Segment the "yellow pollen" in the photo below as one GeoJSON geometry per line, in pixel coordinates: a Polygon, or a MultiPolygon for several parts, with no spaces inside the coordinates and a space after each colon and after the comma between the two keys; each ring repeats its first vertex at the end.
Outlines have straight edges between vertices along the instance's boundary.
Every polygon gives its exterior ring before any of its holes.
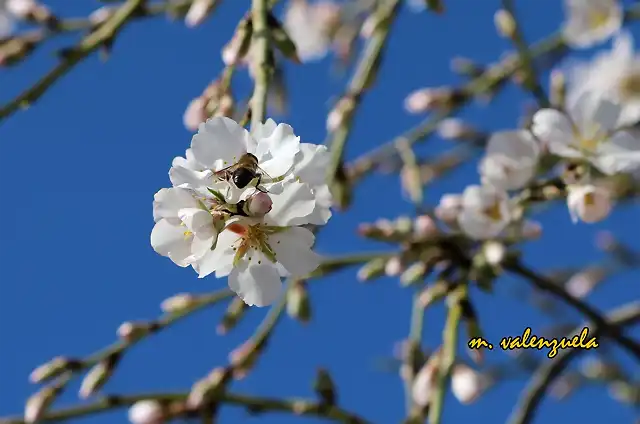
{"type": "Polygon", "coordinates": [[[187,239],[193,235],[193,233],[192,232],[188,230],[183,233],[185,238],[186,239],[187,239]]]}
{"type": "Polygon", "coordinates": [[[593,192],[591,192],[584,195],[584,204],[587,206],[591,206],[595,205],[595,200],[596,202],[595,196],[593,192]]]}
{"type": "Polygon", "coordinates": [[[495,221],[498,221],[502,219],[502,214],[500,209],[500,205],[498,201],[495,201],[492,205],[484,209],[483,213],[488,217],[495,221]]]}
{"type": "Polygon", "coordinates": [[[638,98],[640,95],[640,73],[631,73],[633,74],[626,75],[621,79],[618,85],[620,96],[623,100],[630,100],[638,98]]]}
{"type": "Polygon", "coordinates": [[[591,29],[596,29],[600,28],[604,26],[608,23],[610,16],[607,11],[599,10],[593,10],[589,13],[588,20],[588,24],[591,29]]]}

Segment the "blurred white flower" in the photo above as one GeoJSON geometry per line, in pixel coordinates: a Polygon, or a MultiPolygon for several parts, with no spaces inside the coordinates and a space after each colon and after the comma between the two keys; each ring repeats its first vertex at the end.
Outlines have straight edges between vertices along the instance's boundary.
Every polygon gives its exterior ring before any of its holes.
{"type": "Polygon", "coordinates": [[[129,408],[128,415],[129,421],[133,424],[159,424],[163,422],[163,415],[164,415],[162,407],[158,401],[154,400],[143,400],[135,403],[129,408]]]}
{"type": "Polygon", "coordinates": [[[458,216],[462,209],[463,202],[462,201],[462,195],[458,194],[446,194],[441,197],[439,204],[436,207],[434,212],[436,217],[441,220],[447,222],[451,222],[456,221],[458,216]]]}
{"type": "Polygon", "coordinates": [[[338,22],[340,18],[340,6],[330,1],[324,0],[318,0],[310,3],[305,0],[291,0],[284,16],[284,27],[290,37],[295,44],[298,56],[302,62],[308,62],[322,59],[327,53],[332,43],[331,34],[332,30],[338,22]]]}
{"type": "Polygon", "coordinates": [[[503,190],[510,190],[522,188],[534,176],[540,153],[540,147],[537,141],[529,131],[522,130],[518,131],[506,131],[494,133],[489,139],[484,157],[481,161],[479,169],[483,181],[503,190]]]}
{"type": "Polygon", "coordinates": [[[563,27],[563,37],[569,46],[575,48],[587,48],[607,40],[620,30],[623,22],[623,10],[619,0],[565,0],[565,11],[567,18],[563,27]]]}
{"type": "Polygon", "coordinates": [[[506,253],[506,248],[502,243],[494,241],[490,241],[485,243],[483,247],[483,251],[486,261],[491,265],[495,266],[500,265],[503,261],[505,257],[506,253]]]}
{"type": "Polygon", "coordinates": [[[455,365],[452,372],[451,383],[452,391],[455,397],[463,404],[469,404],[478,399],[484,388],[484,380],[481,374],[465,364],[460,363],[455,365]]]}
{"type": "Polygon", "coordinates": [[[592,91],[621,104],[622,109],[618,124],[620,126],[632,125],[640,119],[640,55],[635,55],[633,38],[630,33],[624,32],[616,37],[611,50],[602,52],[596,55],[593,60],[586,62],[576,61],[569,65],[567,70],[568,76],[567,98],[571,101],[581,96],[584,92],[592,91]]]}
{"type": "Polygon", "coordinates": [[[470,237],[474,239],[488,239],[496,236],[510,223],[511,213],[506,192],[489,185],[478,186],[478,185],[467,186],[463,194],[462,201],[462,209],[458,216],[457,222],[462,230],[470,237]]]}
{"type": "Polygon", "coordinates": [[[548,148],[551,153],[566,158],[587,160],[604,173],[609,175],[630,172],[640,168],[640,141],[632,132],[618,129],[618,122],[621,111],[621,106],[593,92],[589,91],[582,94],[573,100],[568,106],[568,115],[555,109],[540,109],[533,117],[532,131],[548,148]]]}
{"type": "Polygon", "coordinates": [[[591,185],[583,185],[579,186],[568,186],[567,202],[568,208],[572,221],[575,223],[580,220],[586,223],[593,223],[598,222],[606,218],[610,213],[613,206],[610,192],[604,188],[591,185]]]}
{"type": "Polygon", "coordinates": [[[281,296],[281,277],[304,276],[315,270],[320,262],[320,256],[311,250],[315,237],[312,232],[302,227],[291,226],[293,222],[310,215],[315,206],[315,200],[307,185],[294,182],[285,183],[282,193],[272,196],[273,204],[271,211],[260,220],[241,217],[230,221],[218,237],[216,248],[208,253],[193,266],[202,278],[214,272],[217,278],[228,276],[229,287],[234,291],[249,305],[268,306],[281,296]]]}
{"type": "Polygon", "coordinates": [[[178,266],[186,267],[206,254],[215,245],[218,234],[224,223],[221,217],[213,216],[201,202],[194,196],[192,191],[185,188],[163,188],[154,195],[153,209],[155,225],[151,233],[151,244],[155,251],[161,255],[168,257],[178,266]]]}

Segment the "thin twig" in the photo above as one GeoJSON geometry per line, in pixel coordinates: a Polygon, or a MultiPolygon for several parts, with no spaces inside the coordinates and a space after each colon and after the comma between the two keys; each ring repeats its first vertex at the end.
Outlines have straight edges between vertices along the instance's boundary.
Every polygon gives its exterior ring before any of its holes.
{"type": "MultiPolygon", "coordinates": [[[[508,421],[509,424],[530,424],[533,420],[539,404],[540,404],[547,389],[569,364],[571,360],[580,354],[585,349],[565,349],[560,351],[556,357],[552,360],[544,363],[535,373],[526,389],[508,421]]],[[[640,302],[635,302],[619,308],[613,311],[607,315],[606,322],[612,326],[622,327],[632,325],[640,321],[640,302]]],[[[568,333],[568,337],[572,337],[589,324],[585,323],[568,333]]],[[[601,331],[600,327],[596,326],[592,335],[594,337],[598,336],[601,331]]]]}
{"type": "Polygon", "coordinates": [[[267,0],[252,0],[252,16],[253,34],[252,45],[255,52],[252,56],[252,60],[254,61],[255,83],[254,91],[250,106],[251,108],[251,129],[264,122],[266,117],[267,99],[271,71],[269,63],[270,43],[270,39],[268,21],[268,13],[269,9],[267,0]]]}

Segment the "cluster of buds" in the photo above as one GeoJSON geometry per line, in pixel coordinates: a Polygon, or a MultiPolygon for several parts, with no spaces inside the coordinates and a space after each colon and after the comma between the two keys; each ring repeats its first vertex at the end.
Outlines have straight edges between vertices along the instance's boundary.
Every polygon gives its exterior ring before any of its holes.
{"type": "Polygon", "coordinates": [[[393,220],[384,219],[384,218],[378,220],[373,223],[364,223],[359,225],[358,230],[359,235],[374,240],[395,243],[418,241],[422,241],[430,239],[439,234],[439,231],[434,221],[427,215],[421,215],[414,219],[404,216],[399,217],[393,220]]]}
{"type": "Polygon", "coordinates": [[[460,100],[462,93],[449,87],[430,87],[417,90],[409,94],[405,99],[404,105],[406,110],[412,114],[420,114],[436,110],[442,110],[447,109],[455,105],[460,100]]]}
{"type": "Polygon", "coordinates": [[[215,80],[205,88],[201,95],[193,99],[189,104],[183,116],[183,122],[186,128],[192,131],[196,131],[201,123],[202,123],[212,116],[224,116],[228,117],[232,116],[235,110],[235,102],[233,97],[229,90],[222,90],[221,84],[220,80],[215,80]]]}

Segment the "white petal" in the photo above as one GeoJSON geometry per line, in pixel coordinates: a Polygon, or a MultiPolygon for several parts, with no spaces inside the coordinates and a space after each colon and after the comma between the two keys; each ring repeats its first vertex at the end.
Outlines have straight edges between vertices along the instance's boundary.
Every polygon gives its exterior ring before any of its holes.
{"type": "Polygon", "coordinates": [[[595,166],[605,174],[612,175],[619,173],[628,173],[640,169],[640,139],[636,138],[631,132],[625,131],[618,131],[607,141],[602,143],[599,146],[596,157],[592,160],[595,166]]]}
{"type": "Polygon", "coordinates": [[[269,118],[266,122],[262,123],[258,123],[251,133],[254,139],[257,141],[256,156],[260,157],[262,155],[267,152],[262,150],[267,146],[265,145],[261,145],[260,142],[261,139],[269,138],[275,130],[277,126],[277,124],[273,119],[269,118]]]}
{"type": "Polygon", "coordinates": [[[183,166],[172,166],[169,172],[169,176],[171,183],[175,186],[185,185],[189,187],[194,187],[205,186],[211,184],[213,180],[213,172],[209,170],[201,171],[196,171],[183,166]]]}
{"type": "Polygon", "coordinates": [[[502,155],[517,161],[521,163],[525,162],[529,163],[537,161],[540,151],[540,147],[536,139],[527,131],[503,131],[492,134],[488,142],[486,151],[488,155],[502,155]]]}
{"type": "MultiPolygon", "coordinates": [[[[290,230],[272,235],[269,239],[269,244],[275,252],[277,261],[294,277],[300,277],[305,276],[317,269],[321,261],[321,257],[310,249],[308,242],[309,235],[305,236],[300,236],[301,230],[306,230],[297,226],[297,231],[290,230]]],[[[308,229],[306,233],[311,233],[308,229]]]]}
{"type": "Polygon", "coordinates": [[[191,240],[185,236],[185,227],[180,225],[179,221],[172,221],[168,219],[162,219],[155,224],[151,234],[150,240],[152,246],[156,252],[163,256],[169,257],[173,262],[182,267],[187,266],[191,260],[191,240]]]}
{"type": "Polygon", "coordinates": [[[535,165],[526,163],[522,164],[518,164],[514,161],[501,155],[489,155],[484,157],[480,163],[479,169],[483,180],[497,188],[504,190],[512,190],[524,187],[535,174],[536,169],[535,165]]]}
{"type": "Polygon", "coordinates": [[[567,203],[571,218],[574,223],[579,219],[587,223],[592,223],[600,221],[606,218],[610,213],[612,209],[612,203],[610,193],[604,188],[591,185],[585,185],[583,186],[570,186],[568,192],[567,203]]]}
{"type": "Polygon", "coordinates": [[[270,225],[286,226],[295,225],[302,225],[308,223],[308,216],[315,210],[315,197],[308,185],[296,182],[288,182],[283,185],[283,190],[281,194],[275,195],[270,193],[273,203],[272,210],[265,217],[265,221],[270,225]]]}
{"type": "Polygon", "coordinates": [[[216,247],[205,254],[202,258],[198,260],[194,268],[199,275],[199,278],[203,278],[215,271],[217,279],[223,277],[229,274],[233,268],[233,261],[235,254],[232,246],[238,241],[240,237],[232,231],[224,230],[218,235],[216,247]]]}
{"type": "Polygon", "coordinates": [[[214,170],[234,164],[241,155],[247,152],[255,149],[255,143],[248,131],[229,118],[223,117],[214,117],[200,125],[198,132],[193,138],[191,144],[191,148],[195,159],[206,167],[214,170]]]}
{"type": "Polygon", "coordinates": [[[300,179],[300,181],[308,184],[312,187],[320,185],[326,184],[326,171],[330,158],[329,152],[326,146],[307,143],[300,143],[300,150],[296,156],[294,168],[294,175],[300,179]]]}
{"type": "Polygon", "coordinates": [[[190,231],[201,234],[204,237],[212,237],[217,232],[214,227],[213,218],[209,212],[198,208],[183,208],[178,211],[178,214],[181,220],[190,231]]]}
{"type": "Polygon", "coordinates": [[[191,207],[196,208],[198,207],[198,203],[189,190],[182,188],[163,188],[157,192],[154,196],[153,211],[154,221],[157,221],[163,218],[178,218],[178,210],[182,208],[187,208],[191,207]]]}
{"type": "Polygon", "coordinates": [[[476,211],[470,210],[463,210],[458,216],[458,223],[463,232],[464,232],[471,238],[479,240],[492,238],[498,236],[504,229],[507,225],[509,221],[496,221],[486,218],[476,211]]]}
{"type": "Polygon", "coordinates": [[[270,263],[266,263],[258,264],[255,262],[242,261],[237,268],[232,271],[228,278],[228,282],[230,289],[237,293],[247,305],[262,307],[270,305],[276,301],[282,294],[282,282],[275,267],[270,263]]]}
{"type": "Polygon", "coordinates": [[[621,113],[621,109],[620,105],[612,102],[604,97],[601,97],[598,102],[593,113],[592,122],[596,124],[605,131],[610,132],[616,129],[617,124],[621,113]]]}
{"type": "Polygon", "coordinates": [[[279,124],[270,136],[259,141],[258,147],[258,151],[264,151],[263,155],[257,157],[262,158],[268,153],[268,159],[264,161],[260,160],[260,168],[262,169],[273,178],[276,178],[286,174],[293,166],[295,157],[300,149],[300,144],[299,137],[296,137],[291,126],[284,124],[279,124]]]}
{"type": "Polygon", "coordinates": [[[533,121],[531,129],[534,134],[544,143],[546,143],[550,151],[555,154],[564,157],[580,157],[580,154],[573,146],[575,142],[574,137],[574,130],[571,122],[565,114],[554,109],[541,109],[533,117],[533,121]]]}

